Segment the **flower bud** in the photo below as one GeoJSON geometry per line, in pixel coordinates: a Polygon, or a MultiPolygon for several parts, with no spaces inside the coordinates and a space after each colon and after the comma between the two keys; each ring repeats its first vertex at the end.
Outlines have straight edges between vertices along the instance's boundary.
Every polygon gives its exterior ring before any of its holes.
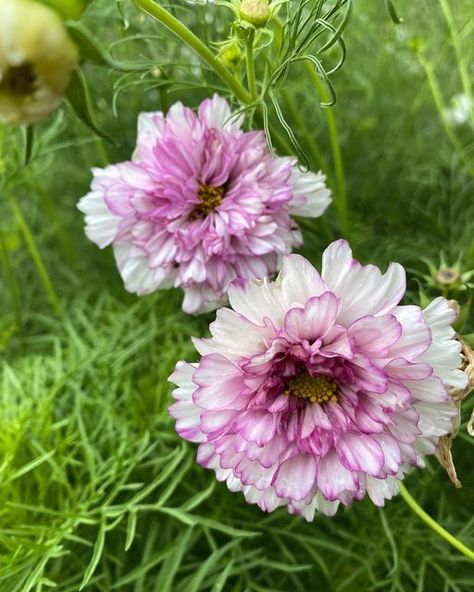
{"type": "Polygon", "coordinates": [[[65,19],[76,19],[80,17],[92,1],[93,0],[35,0],[36,2],[40,2],[53,9],[61,16],[65,19]]]}
{"type": "Polygon", "coordinates": [[[223,44],[219,53],[219,57],[224,64],[229,68],[233,69],[239,67],[242,59],[242,55],[240,47],[238,42],[234,40],[230,40],[223,44]]]}
{"type": "Polygon", "coordinates": [[[267,23],[271,15],[271,11],[268,0],[242,0],[239,9],[239,14],[240,18],[256,27],[262,27],[267,23]]]}
{"type": "Polygon", "coordinates": [[[451,287],[457,284],[460,279],[460,273],[456,268],[443,267],[438,270],[436,274],[436,280],[440,286],[445,287],[451,287]]]}
{"type": "Polygon", "coordinates": [[[35,0],[55,10],[63,19],[78,19],[86,9],[92,0],[35,0]]]}
{"type": "Polygon", "coordinates": [[[31,124],[46,118],[58,105],[68,85],[72,71],[78,63],[78,50],[68,35],[62,20],[55,11],[32,0],[0,0],[0,121],[11,124],[31,124]]]}

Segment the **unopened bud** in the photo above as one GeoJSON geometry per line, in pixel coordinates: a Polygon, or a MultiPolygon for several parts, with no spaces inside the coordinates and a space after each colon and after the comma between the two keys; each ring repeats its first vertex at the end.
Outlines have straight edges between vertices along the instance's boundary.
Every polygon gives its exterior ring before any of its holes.
{"type": "Polygon", "coordinates": [[[268,0],[242,0],[239,9],[239,15],[241,19],[257,27],[262,27],[267,23],[271,15],[271,11],[268,0]]]}
{"type": "Polygon", "coordinates": [[[242,58],[241,50],[238,42],[236,42],[231,40],[223,45],[219,53],[219,57],[226,66],[230,68],[236,68],[240,65],[242,58]]]}
{"type": "Polygon", "coordinates": [[[457,282],[460,278],[460,274],[458,270],[453,268],[442,268],[437,271],[436,275],[436,279],[439,284],[446,287],[451,286],[457,282]]]}
{"type": "Polygon", "coordinates": [[[78,19],[86,9],[92,0],[34,0],[53,9],[65,19],[78,19]]]}
{"type": "Polygon", "coordinates": [[[72,71],[78,63],[78,50],[68,35],[62,20],[55,11],[32,0],[0,0],[0,121],[12,124],[31,124],[46,118],[58,105],[68,85],[72,71]]]}

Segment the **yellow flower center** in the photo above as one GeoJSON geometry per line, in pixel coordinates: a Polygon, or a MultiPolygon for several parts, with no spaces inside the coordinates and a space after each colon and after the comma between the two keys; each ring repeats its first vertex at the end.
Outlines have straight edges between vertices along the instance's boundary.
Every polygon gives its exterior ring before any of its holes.
{"type": "Polygon", "coordinates": [[[191,219],[203,218],[216,209],[221,203],[224,197],[225,189],[223,186],[213,186],[200,183],[199,182],[198,197],[201,203],[196,206],[191,214],[191,219]]]}
{"type": "Polygon", "coordinates": [[[32,94],[36,88],[37,78],[32,65],[26,62],[17,66],[11,66],[6,72],[4,76],[0,81],[0,92],[3,91],[18,96],[26,96],[32,94]]]}
{"type": "Polygon", "coordinates": [[[330,401],[335,403],[338,401],[337,392],[337,384],[333,379],[325,375],[317,375],[313,377],[308,374],[304,369],[287,382],[284,394],[288,396],[292,395],[308,401],[312,403],[317,403],[321,404],[330,401]]]}

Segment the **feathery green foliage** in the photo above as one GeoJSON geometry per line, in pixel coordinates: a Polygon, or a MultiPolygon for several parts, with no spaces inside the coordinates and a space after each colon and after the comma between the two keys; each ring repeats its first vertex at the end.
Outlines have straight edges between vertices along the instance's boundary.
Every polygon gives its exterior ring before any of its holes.
{"type": "MultiPolygon", "coordinates": [[[[196,465],[194,448],[180,441],[167,414],[171,388],[166,381],[177,360],[197,358],[189,337],[206,335],[211,316],[190,319],[180,311],[180,292],[168,291],[139,299],[124,292],[110,252],[102,253],[83,236],[83,218],[74,205],[89,188],[89,168],[130,158],[139,111],[165,109],[177,99],[193,106],[215,90],[227,94],[224,84],[172,35],[125,1],[96,0],[82,20],[113,61],[124,66],[123,72],[96,65],[84,66],[98,127],[115,141],[107,144],[76,118],[68,106],[36,129],[29,165],[25,166],[25,138],[21,130],[0,127],[0,592],[78,591],[171,592],[287,592],[320,591],[466,592],[474,587],[472,564],[414,518],[400,497],[378,510],[367,500],[310,524],[281,510],[267,516],[215,481],[214,474],[196,465]]],[[[346,194],[352,245],[358,257],[384,267],[395,259],[410,269],[408,300],[419,302],[420,290],[436,296],[436,288],[425,283],[426,259],[438,264],[441,252],[448,262],[460,261],[463,269],[474,269],[473,139],[470,124],[454,126],[447,121],[440,106],[448,107],[452,96],[466,91],[463,70],[474,58],[469,40],[474,27],[469,0],[456,1],[453,33],[443,0],[429,7],[405,0],[385,5],[366,0],[355,3],[342,40],[337,32],[349,8],[349,2],[304,1],[284,4],[282,11],[294,11],[275,61],[259,63],[268,85],[267,112],[284,136],[286,124],[295,135],[285,139],[302,148],[311,168],[323,167],[336,194],[346,194]],[[300,35],[309,18],[320,20],[318,36],[300,35]],[[331,87],[315,85],[305,72],[308,62],[331,87]],[[325,78],[341,60],[346,55],[344,66],[325,78]],[[395,10],[404,23],[394,25],[395,10]],[[331,37],[334,43],[318,54],[331,37]]],[[[474,402],[468,399],[463,408],[464,423],[453,450],[463,489],[455,490],[433,458],[425,471],[412,472],[406,485],[426,511],[469,546],[474,546],[472,504],[474,491],[473,442],[464,430],[474,402]]],[[[179,2],[171,8],[209,45],[225,39],[231,19],[229,11],[221,5],[179,2]]],[[[325,244],[341,235],[340,222],[333,207],[324,219],[303,222],[306,256],[317,265],[325,244]]],[[[463,332],[474,333],[472,313],[466,320],[463,332]]]]}

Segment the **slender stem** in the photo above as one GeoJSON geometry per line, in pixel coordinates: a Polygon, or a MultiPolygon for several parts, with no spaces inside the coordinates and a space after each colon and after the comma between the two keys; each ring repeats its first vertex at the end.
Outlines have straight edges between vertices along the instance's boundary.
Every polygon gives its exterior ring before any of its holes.
{"type": "Polygon", "coordinates": [[[327,223],[326,217],[323,216],[318,218],[298,218],[298,225],[302,228],[314,234],[315,232],[319,235],[322,236],[326,243],[330,243],[334,241],[335,238],[332,230],[327,223]]]}
{"type": "MultiPolygon", "coordinates": [[[[439,0],[443,13],[449,29],[457,61],[460,76],[464,92],[472,101],[472,87],[468,69],[465,61],[465,57],[456,28],[452,11],[447,0],[439,0]]],[[[474,122],[474,114],[471,109],[471,117],[474,122]]]]}
{"type": "Polygon", "coordinates": [[[40,253],[33,236],[22,213],[15,200],[8,194],[8,201],[11,209],[15,217],[26,244],[49,299],[53,308],[59,316],[63,316],[62,308],[40,253]]]}
{"type": "Polygon", "coordinates": [[[157,20],[177,36],[187,45],[194,50],[197,55],[212,68],[219,78],[231,89],[234,94],[242,103],[247,104],[251,102],[251,98],[249,94],[226,67],[206,45],[191,31],[170,13],[153,0],[131,0],[131,2],[157,20]]]}
{"type": "Polygon", "coordinates": [[[250,96],[253,101],[257,100],[258,94],[256,82],[254,59],[253,53],[255,33],[253,29],[250,29],[248,35],[249,35],[245,45],[246,45],[246,64],[247,80],[250,96]]]}
{"type": "Polygon", "coordinates": [[[316,165],[320,167],[324,172],[328,171],[328,162],[316,143],[315,134],[310,132],[307,123],[305,122],[301,113],[297,108],[291,95],[287,90],[283,90],[281,93],[286,108],[290,116],[296,125],[297,129],[301,131],[306,147],[313,157],[316,165]]]}
{"type": "MultiPolygon", "coordinates": [[[[101,162],[102,166],[105,167],[109,164],[109,160],[106,148],[103,139],[96,134],[95,135],[95,141],[96,149],[98,157],[101,162]]],[[[89,101],[89,109],[94,121],[97,121],[95,106],[93,101],[89,101]]]]}
{"type": "MultiPolygon", "coordinates": [[[[351,241],[351,228],[348,211],[344,168],[342,155],[334,112],[331,108],[324,109],[324,114],[328,131],[334,165],[335,181],[334,203],[336,208],[340,225],[345,236],[350,243],[351,241]]],[[[329,98],[326,90],[322,82],[310,62],[305,61],[305,67],[311,81],[312,81],[321,100],[326,102],[329,98]]],[[[283,21],[278,17],[274,20],[278,25],[278,31],[283,32],[283,21]]]]}
{"type": "Polygon", "coordinates": [[[23,318],[20,293],[18,285],[10,263],[6,242],[4,237],[4,233],[0,230],[0,259],[5,271],[6,280],[10,290],[12,304],[15,312],[15,317],[17,326],[20,330],[23,325],[23,318]]]}
{"type": "MultiPolygon", "coordinates": [[[[229,88],[238,100],[245,105],[253,102],[251,95],[207,46],[191,31],[182,23],[165,9],[152,0],[131,0],[131,2],[154,18],[178,37],[181,41],[187,45],[206,63],[211,67],[216,74],[229,88]]],[[[272,135],[275,144],[282,154],[292,154],[293,150],[284,139],[277,131],[273,130],[272,135]]],[[[255,116],[261,124],[262,118],[261,109],[257,107],[255,116]]]]}
{"type": "Polygon", "coordinates": [[[24,156],[24,166],[27,166],[29,164],[32,154],[35,135],[34,133],[35,129],[33,125],[28,125],[23,128],[24,130],[25,153],[24,156]]]}
{"type": "MultiPolygon", "coordinates": [[[[328,164],[325,157],[321,152],[314,138],[314,133],[308,133],[308,127],[303,118],[300,112],[296,107],[291,94],[284,89],[281,94],[286,107],[298,130],[301,130],[306,147],[313,156],[316,165],[326,173],[329,169],[328,164]]],[[[315,231],[324,236],[324,239],[329,243],[334,240],[332,229],[329,228],[326,216],[312,219],[303,219],[299,221],[299,225],[304,228],[307,228],[310,232],[314,233],[315,231]]]]}
{"type": "MultiPolygon", "coordinates": [[[[339,221],[345,236],[350,243],[351,234],[351,230],[348,211],[344,168],[337,127],[334,113],[332,108],[325,108],[324,113],[329,135],[330,142],[334,165],[336,188],[334,199],[334,203],[338,214],[339,221]]],[[[328,97],[324,85],[315,71],[311,63],[305,61],[305,66],[309,76],[315,87],[318,94],[323,101],[327,101],[328,97]]]]}
{"type": "Polygon", "coordinates": [[[402,483],[400,483],[400,493],[404,500],[413,512],[433,530],[437,534],[448,542],[454,547],[471,560],[474,561],[474,551],[470,549],[440,525],[423,510],[410,494],[402,483]]]}
{"type": "Polygon", "coordinates": [[[165,113],[167,112],[169,108],[169,104],[167,88],[163,86],[160,86],[159,89],[160,104],[162,112],[165,113]]]}
{"type": "Polygon", "coordinates": [[[62,246],[62,250],[69,263],[73,266],[77,261],[77,255],[72,242],[71,237],[64,225],[61,219],[62,212],[57,208],[57,200],[53,200],[49,192],[44,187],[37,175],[31,175],[28,183],[33,193],[41,198],[41,202],[44,207],[45,211],[48,215],[51,225],[54,229],[55,234],[57,235],[58,241],[62,246]]]}
{"type": "Polygon", "coordinates": [[[418,58],[420,63],[425,71],[431,92],[440,118],[446,133],[449,139],[467,170],[472,175],[474,174],[474,170],[470,161],[464,154],[464,150],[458,139],[454,133],[450,124],[446,117],[441,92],[437,81],[435,75],[432,64],[419,54],[418,58]]]}

